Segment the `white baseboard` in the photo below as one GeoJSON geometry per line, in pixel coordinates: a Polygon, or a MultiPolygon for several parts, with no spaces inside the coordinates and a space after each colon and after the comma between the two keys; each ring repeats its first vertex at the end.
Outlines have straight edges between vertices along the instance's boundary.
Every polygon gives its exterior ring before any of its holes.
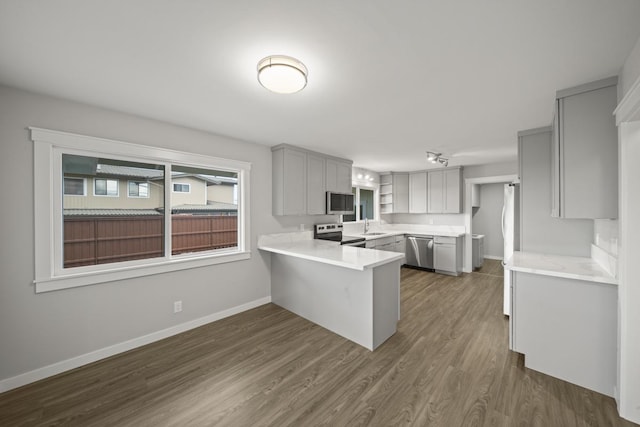
{"type": "Polygon", "coordinates": [[[43,367],[6,379],[0,380],[0,393],[61,373],[141,346],[193,329],[198,327],[248,310],[271,302],[272,297],[268,296],[237,306],[174,326],[136,338],[129,340],[43,367]]]}
{"type": "Polygon", "coordinates": [[[485,255],[484,254],[484,258],[494,260],[503,260],[503,257],[501,256],[485,255]]]}

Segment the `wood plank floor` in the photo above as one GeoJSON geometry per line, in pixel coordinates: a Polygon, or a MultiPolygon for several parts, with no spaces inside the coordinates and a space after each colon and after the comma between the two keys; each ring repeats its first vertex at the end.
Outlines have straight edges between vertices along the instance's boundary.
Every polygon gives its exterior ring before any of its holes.
{"type": "Polygon", "coordinates": [[[524,368],[522,356],[508,351],[508,323],[502,312],[502,278],[500,268],[493,275],[489,264],[484,272],[476,272],[455,278],[411,269],[402,269],[401,300],[402,317],[397,333],[373,353],[272,304],[268,304],[199,328],[0,395],[0,426],[72,425],[95,426],[391,426],[402,425],[429,426],[634,426],[618,417],[613,399],[524,368]]]}

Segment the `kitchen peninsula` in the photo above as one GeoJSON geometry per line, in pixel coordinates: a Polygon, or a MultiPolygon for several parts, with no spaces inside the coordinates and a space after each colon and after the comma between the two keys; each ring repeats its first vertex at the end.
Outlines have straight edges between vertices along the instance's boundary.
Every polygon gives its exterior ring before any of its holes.
{"type": "Polygon", "coordinates": [[[271,286],[272,302],[372,351],[394,334],[400,315],[400,267],[405,259],[403,254],[341,245],[336,242],[313,240],[311,234],[303,232],[261,236],[258,245],[258,249],[271,253],[271,286]]]}

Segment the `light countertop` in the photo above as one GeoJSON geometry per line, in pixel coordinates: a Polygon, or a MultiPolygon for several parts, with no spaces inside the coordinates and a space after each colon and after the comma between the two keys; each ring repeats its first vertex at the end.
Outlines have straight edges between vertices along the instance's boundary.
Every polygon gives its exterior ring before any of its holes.
{"type": "Polygon", "coordinates": [[[511,258],[505,265],[505,269],[515,271],[588,281],[617,285],[618,281],[595,261],[591,258],[553,255],[516,251],[511,258]]]}
{"type": "Polygon", "coordinates": [[[264,240],[257,245],[260,250],[281,254],[337,266],[347,268],[358,270],[363,270],[396,261],[404,259],[404,254],[392,252],[361,248],[349,246],[342,246],[337,242],[333,242],[320,240],[270,241],[264,240]]]}

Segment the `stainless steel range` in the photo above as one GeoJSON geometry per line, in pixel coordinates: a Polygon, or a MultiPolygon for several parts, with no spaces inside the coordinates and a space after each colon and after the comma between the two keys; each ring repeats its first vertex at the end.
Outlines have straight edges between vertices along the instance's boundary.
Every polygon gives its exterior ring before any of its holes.
{"type": "Polygon", "coordinates": [[[314,238],[317,239],[339,242],[343,245],[361,247],[365,247],[365,237],[347,237],[343,236],[343,224],[337,223],[333,223],[331,224],[316,224],[314,227],[314,238]]]}

